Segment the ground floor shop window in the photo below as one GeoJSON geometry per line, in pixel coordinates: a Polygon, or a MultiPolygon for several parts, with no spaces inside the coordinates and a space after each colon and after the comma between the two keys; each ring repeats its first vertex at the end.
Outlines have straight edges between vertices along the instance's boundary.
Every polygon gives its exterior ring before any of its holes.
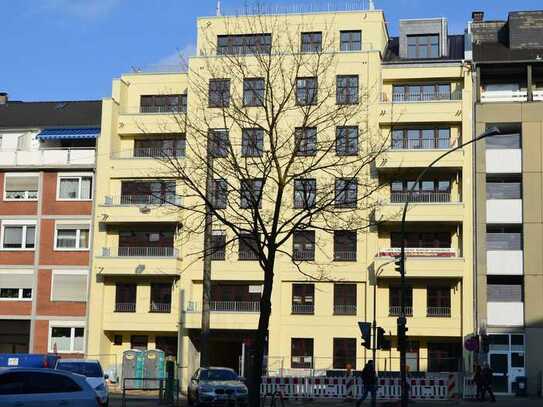
{"type": "Polygon", "coordinates": [[[55,353],[78,353],[84,351],[84,327],[56,326],[55,325],[50,327],[49,343],[49,351],[55,353]]]}
{"type": "Polygon", "coordinates": [[[147,350],[148,346],[148,337],[143,335],[132,335],[131,338],[131,349],[135,350],[139,350],[142,351],[147,350]]]}
{"type": "Polygon", "coordinates": [[[439,343],[428,343],[428,372],[454,372],[459,370],[460,366],[460,362],[462,359],[462,349],[460,343],[452,342],[443,342],[439,343]]]}

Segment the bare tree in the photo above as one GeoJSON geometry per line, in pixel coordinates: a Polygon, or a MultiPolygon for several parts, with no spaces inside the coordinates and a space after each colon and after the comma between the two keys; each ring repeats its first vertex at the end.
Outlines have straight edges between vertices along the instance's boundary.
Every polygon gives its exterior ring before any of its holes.
{"type": "MultiPolygon", "coordinates": [[[[226,19],[228,33],[253,33],[243,44],[223,43],[218,49],[216,33],[201,31],[201,50],[214,50],[207,55],[191,59],[188,74],[189,114],[178,116],[179,127],[186,135],[186,156],[181,157],[168,150],[162,151],[160,159],[164,166],[162,174],[180,180],[184,200],[178,206],[183,222],[181,232],[184,242],[200,238],[205,228],[206,208],[215,228],[226,230],[228,248],[239,242],[246,250],[238,255],[256,259],[264,275],[258,327],[255,339],[255,359],[249,376],[250,406],[259,406],[259,391],[271,310],[271,299],[277,260],[287,256],[298,271],[310,279],[322,279],[327,277],[306,264],[315,261],[285,247],[297,231],[319,231],[315,246],[329,244],[333,231],[359,231],[369,227],[379,184],[371,169],[387,147],[386,139],[368,124],[369,105],[378,101],[377,83],[374,88],[361,85],[357,77],[339,76],[338,39],[325,33],[335,31],[322,29],[322,38],[311,40],[299,49],[299,26],[294,34],[286,27],[283,18],[259,15],[226,19]],[[273,33],[273,46],[270,38],[260,33],[273,33]],[[205,182],[210,173],[214,183],[205,182]]],[[[213,255],[217,246],[205,251],[201,248],[192,254],[199,259],[213,255]]],[[[332,266],[331,259],[324,266],[332,266]]]]}

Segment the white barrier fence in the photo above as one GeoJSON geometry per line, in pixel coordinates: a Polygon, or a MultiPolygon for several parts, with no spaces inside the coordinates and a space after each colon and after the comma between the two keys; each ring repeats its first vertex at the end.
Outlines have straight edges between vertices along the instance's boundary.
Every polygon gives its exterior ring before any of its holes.
{"type": "MultiPolygon", "coordinates": [[[[331,398],[341,399],[356,398],[362,394],[363,386],[361,378],[355,377],[262,377],[261,396],[279,395],[286,399],[308,399],[331,398]]],[[[454,397],[451,393],[449,380],[442,378],[409,378],[409,394],[411,400],[446,400],[454,397]]],[[[400,378],[378,378],[377,399],[382,400],[388,400],[399,399],[401,394],[400,378]]]]}

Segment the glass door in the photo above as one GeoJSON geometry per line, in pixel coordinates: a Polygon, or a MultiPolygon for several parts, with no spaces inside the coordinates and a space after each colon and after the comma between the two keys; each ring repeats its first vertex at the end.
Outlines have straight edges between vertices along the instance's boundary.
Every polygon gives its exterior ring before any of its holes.
{"type": "Polygon", "coordinates": [[[494,393],[510,393],[509,378],[509,352],[497,352],[491,351],[489,354],[489,365],[493,372],[493,381],[492,383],[494,393]]]}

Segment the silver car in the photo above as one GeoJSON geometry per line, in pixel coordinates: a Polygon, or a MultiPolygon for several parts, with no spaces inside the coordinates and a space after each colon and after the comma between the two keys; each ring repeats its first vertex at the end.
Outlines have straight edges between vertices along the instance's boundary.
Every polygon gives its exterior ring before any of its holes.
{"type": "Polygon", "coordinates": [[[188,387],[187,396],[189,405],[204,406],[225,405],[248,406],[248,388],[234,370],[228,368],[218,367],[211,367],[209,368],[200,368],[193,374],[188,387]]]}

